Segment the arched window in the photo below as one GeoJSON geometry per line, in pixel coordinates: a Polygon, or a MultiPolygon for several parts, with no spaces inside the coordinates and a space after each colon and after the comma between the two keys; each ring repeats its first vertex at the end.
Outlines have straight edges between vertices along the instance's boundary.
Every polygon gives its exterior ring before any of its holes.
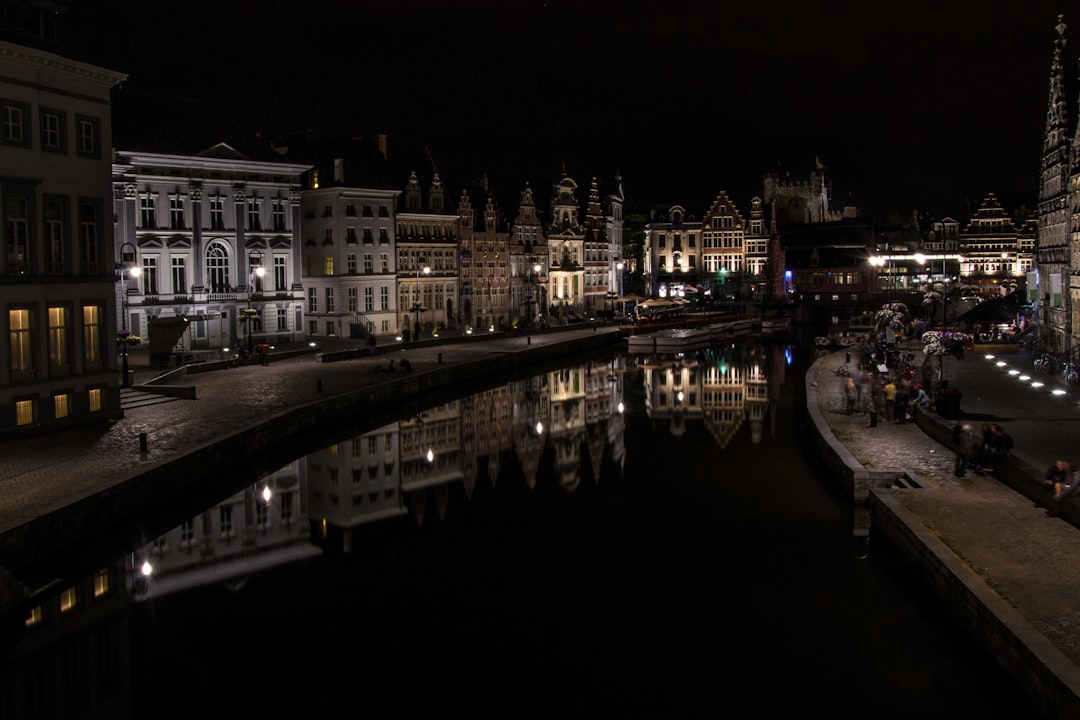
{"type": "Polygon", "coordinates": [[[206,276],[212,293],[223,293],[232,291],[229,268],[229,255],[227,247],[223,243],[215,242],[208,245],[206,256],[206,276]]]}

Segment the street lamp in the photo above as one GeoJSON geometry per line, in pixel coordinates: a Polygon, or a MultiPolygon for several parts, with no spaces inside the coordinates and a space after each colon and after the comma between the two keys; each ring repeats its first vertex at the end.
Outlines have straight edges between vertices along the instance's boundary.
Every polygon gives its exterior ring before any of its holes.
{"type": "Polygon", "coordinates": [[[256,284],[265,274],[265,269],[261,264],[262,253],[258,250],[251,250],[248,256],[249,270],[247,306],[242,311],[245,323],[245,346],[249,354],[251,351],[250,326],[252,319],[256,317],[257,312],[252,306],[252,297],[256,284]]]}
{"type": "Polygon", "coordinates": [[[431,274],[431,269],[426,263],[424,259],[420,258],[416,270],[415,300],[411,309],[414,314],[414,326],[413,341],[418,341],[420,332],[419,317],[419,312],[424,309],[420,301],[422,295],[420,285],[420,279],[421,271],[425,276],[431,274]]]}
{"type": "Polygon", "coordinates": [[[128,292],[127,281],[128,277],[138,278],[141,274],[141,268],[137,263],[135,246],[129,242],[124,242],[120,248],[121,262],[122,318],[120,334],[121,338],[122,376],[122,387],[131,387],[129,371],[128,353],[129,339],[131,335],[128,325],[128,292]]]}

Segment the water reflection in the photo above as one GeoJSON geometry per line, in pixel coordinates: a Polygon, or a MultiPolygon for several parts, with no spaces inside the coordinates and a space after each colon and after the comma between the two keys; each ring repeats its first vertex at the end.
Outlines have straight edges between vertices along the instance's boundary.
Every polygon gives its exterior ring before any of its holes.
{"type": "MultiPolygon", "coordinates": [[[[600,626],[612,648],[624,642],[624,629],[653,618],[667,629],[656,632],[656,657],[671,658],[681,672],[696,672],[677,660],[678,640],[662,640],[681,617],[691,623],[670,637],[698,637],[701,621],[717,647],[759,648],[760,637],[734,639],[726,617],[762,615],[779,636],[801,637],[803,626],[784,629],[790,604],[801,604],[796,588],[816,587],[823,571],[832,587],[875,609],[882,600],[855,591],[866,579],[850,578],[830,564],[850,555],[834,546],[821,551],[817,522],[836,513],[814,484],[790,482],[785,496],[798,507],[772,529],[786,550],[766,549],[763,556],[778,559],[794,551],[799,561],[741,583],[735,594],[719,576],[745,578],[764,564],[736,549],[777,511],[773,493],[744,471],[746,462],[768,474],[791,470],[792,424],[777,428],[791,354],[787,348],[744,343],[668,357],[623,354],[560,368],[446,402],[306,453],[115,560],[102,560],[102,570],[81,582],[45,588],[28,617],[8,626],[0,717],[70,717],[88,713],[117,718],[145,715],[149,680],[142,672],[148,645],[159,646],[156,662],[174,654],[178,665],[196,661],[185,653],[213,636],[239,653],[245,637],[286,656],[274,643],[292,648],[297,664],[281,664],[280,673],[305,673],[290,637],[302,648],[307,631],[272,625],[265,631],[232,626],[222,609],[220,625],[211,625],[220,608],[236,597],[245,622],[291,623],[292,591],[313,594],[307,613],[327,612],[326,631],[343,633],[349,623],[331,611],[338,602],[358,617],[378,618],[375,625],[348,639],[388,654],[404,622],[421,624],[407,635],[415,643],[444,626],[441,619],[425,625],[428,609],[456,603],[459,615],[479,606],[521,603],[526,625],[508,630],[524,638],[546,609],[562,606],[564,589],[592,598],[604,615],[559,613],[543,621],[549,635],[586,638],[584,646],[517,648],[514,657],[527,671],[598,651],[587,639],[600,626]],[[479,502],[489,515],[505,514],[499,528],[470,548],[510,545],[478,560],[480,568],[456,566],[469,553],[437,552],[416,565],[448,575],[426,587],[421,580],[374,582],[346,601],[322,597],[315,573],[270,582],[275,573],[345,557],[371,562],[372,528],[438,530],[479,502]],[[571,506],[587,530],[560,514],[557,529],[522,547],[507,538],[523,516],[540,525],[539,514],[516,515],[522,496],[540,505],[563,499],[612,497],[601,522],[587,520],[582,504],[571,506]],[[511,575],[519,564],[527,573],[508,581],[507,597],[439,595],[442,584],[494,593],[491,569],[511,575]],[[639,585],[638,563],[643,559],[670,581],[656,590],[639,585]],[[166,627],[150,621],[171,600],[184,620],[166,627]],[[409,586],[388,593],[390,601],[361,605],[376,589],[398,584],[409,586]],[[537,559],[537,548],[551,545],[557,560],[537,559]],[[783,586],[758,600],[750,588],[783,586]],[[726,467],[728,483],[715,483],[717,465],[726,467]],[[139,638],[132,628],[153,629],[153,639],[139,638]],[[548,575],[529,571],[531,562],[548,568],[548,575]],[[685,565],[689,575],[675,575],[672,567],[685,565]],[[271,582],[273,594],[251,586],[271,582]],[[382,630],[384,616],[399,624],[382,630]]],[[[510,619],[493,611],[489,620],[471,619],[480,634],[468,637],[500,655],[509,652],[484,623],[498,625],[510,619]]],[[[619,672],[639,672],[624,651],[601,660],[619,672]]],[[[373,658],[374,667],[423,661],[403,649],[389,659],[373,658]]],[[[760,664],[792,677],[798,674],[771,655],[760,664]]],[[[420,666],[437,675],[454,667],[436,660],[420,666]]],[[[887,652],[913,667],[898,641],[887,652]]],[[[350,576],[356,565],[337,564],[332,574],[350,576]]],[[[832,616],[810,624],[821,628],[841,626],[832,616]]],[[[446,648],[457,647],[461,639],[451,632],[446,648]]],[[[244,690],[225,706],[243,705],[244,690]]],[[[386,566],[409,562],[392,555],[386,566]]],[[[311,670],[309,683],[327,679],[311,670]]]]}

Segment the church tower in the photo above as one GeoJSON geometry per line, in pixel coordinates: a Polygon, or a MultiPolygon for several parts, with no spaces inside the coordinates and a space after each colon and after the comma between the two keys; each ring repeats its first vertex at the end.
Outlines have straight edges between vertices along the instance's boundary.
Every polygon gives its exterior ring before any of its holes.
{"type": "MultiPolygon", "coordinates": [[[[1070,176],[1070,148],[1065,77],[1063,59],[1066,43],[1064,17],[1059,15],[1051,67],[1047,118],[1041,162],[1041,180],[1038,198],[1038,237],[1036,249],[1036,259],[1039,275],[1038,299],[1039,303],[1039,350],[1063,354],[1069,349],[1070,325],[1069,229],[1070,225],[1069,183],[1078,179],[1070,176]]],[[[1072,195],[1075,199],[1078,193],[1073,189],[1072,195]]]]}

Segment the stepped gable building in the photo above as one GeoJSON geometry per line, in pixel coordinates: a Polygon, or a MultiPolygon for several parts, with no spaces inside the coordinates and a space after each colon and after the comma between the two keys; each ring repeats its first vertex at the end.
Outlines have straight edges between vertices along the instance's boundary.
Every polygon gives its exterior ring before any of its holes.
{"type": "Polygon", "coordinates": [[[586,231],[580,220],[577,194],[578,186],[574,180],[564,174],[560,181],[554,185],[551,203],[551,218],[547,233],[548,247],[548,279],[551,303],[550,314],[559,321],[580,319],[585,316],[586,308],[584,251],[586,231]]]}
{"type": "Polygon", "coordinates": [[[127,75],[77,60],[57,40],[59,5],[8,3],[12,12],[0,14],[0,107],[4,120],[0,128],[0,206],[4,227],[4,247],[0,261],[0,357],[0,438],[7,439],[37,432],[114,419],[121,415],[117,336],[122,324],[118,317],[116,253],[110,240],[112,187],[110,182],[112,129],[111,89],[126,80],[127,75]]]}
{"type": "Polygon", "coordinates": [[[443,184],[436,167],[429,157],[426,162],[421,162],[411,170],[404,191],[399,199],[396,223],[398,282],[398,306],[402,327],[406,329],[410,312],[412,317],[411,334],[403,333],[405,337],[419,338],[424,333],[433,334],[450,325],[456,325],[459,295],[459,215],[450,208],[448,190],[443,184]]]}
{"type": "Polygon", "coordinates": [[[1038,308],[1037,315],[1039,349],[1055,353],[1071,352],[1074,320],[1071,316],[1074,305],[1073,292],[1080,294],[1080,277],[1075,291],[1072,286],[1074,267],[1070,246],[1074,246],[1069,227],[1080,227],[1073,218],[1080,193],[1080,180],[1076,166],[1077,138],[1073,137],[1075,121],[1069,117],[1064,58],[1066,43],[1064,17],[1059,15],[1050,72],[1050,88],[1040,169],[1041,173],[1038,200],[1038,235],[1036,251],[1038,308]]]}
{"type": "Polygon", "coordinates": [[[989,193],[959,235],[959,249],[963,258],[960,271],[964,283],[973,286],[979,294],[992,297],[1016,290],[1034,264],[1033,251],[1035,236],[1033,224],[1028,222],[1026,216],[1018,225],[1007,212],[994,193],[989,193]]]}

